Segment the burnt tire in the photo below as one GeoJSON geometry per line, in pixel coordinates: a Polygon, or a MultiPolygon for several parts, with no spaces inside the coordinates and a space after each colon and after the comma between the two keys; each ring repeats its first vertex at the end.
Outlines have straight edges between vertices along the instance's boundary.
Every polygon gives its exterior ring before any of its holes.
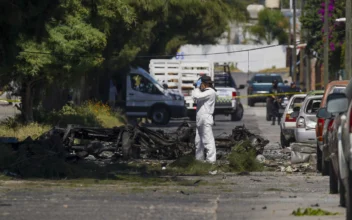
{"type": "Polygon", "coordinates": [[[152,110],[150,116],[153,123],[157,125],[167,125],[169,123],[170,119],[170,113],[166,107],[164,106],[155,106],[152,110]]]}
{"type": "Polygon", "coordinates": [[[284,148],[289,147],[290,143],[287,139],[286,141],[286,139],[282,132],[280,132],[280,142],[282,147],[284,148]]]}
{"type": "Polygon", "coordinates": [[[330,194],[338,194],[338,184],[339,180],[337,175],[336,175],[334,171],[332,162],[330,162],[329,165],[329,182],[330,194]]]}
{"type": "Polygon", "coordinates": [[[237,109],[236,112],[232,113],[231,116],[231,121],[238,121],[242,120],[244,112],[244,110],[242,104],[240,104],[237,109]]]}

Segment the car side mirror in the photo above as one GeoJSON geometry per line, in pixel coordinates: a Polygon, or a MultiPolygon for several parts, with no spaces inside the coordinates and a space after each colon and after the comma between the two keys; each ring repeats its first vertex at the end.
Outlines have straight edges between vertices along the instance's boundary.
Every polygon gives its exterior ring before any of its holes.
{"type": "Polygon", "coordinates": [[[283,82],[286,84],[289,82],[286,80],[283,82]]]}
{"type": "Polygon", "coordinates": [[[324,108],[320,108],[317,113],[316,116],[317,118],[321,118],[326,119],[331,118],[331,114],[329,113],[325,107],[324,108]]]}
{"type": "Polygon", "coordinates": [[[247,80],[247,83],[250,84],[251,82],[251,80],[247,80]]]}
{"type": "Polygon", "coordinates": [[[168,89],[168,85],[165,83],[164,85],[163,83],[163,88],[166,89],[168,89]]]}
{"type": "Polygon", "coordinates": [[[332,114],[341,113],[346,112],[348,109],[348,100],[345,94],[346,93],[333,93],[329,95],[328,94],[327,101],[327,108],[326,106],[327,112],[328,112],[332,114]]]}
{"type": "Polygon", "coordinates": [[[299,111],[295,111],[291,113],[290,116],[292,118],[297,118],[299,115],[299,111]]]}
{"type": "Polygon", "coordinates": [[[239,85],[238,89],[244,89],[245,87],[245,85],[241,84],[243,85],[239,85]]]}

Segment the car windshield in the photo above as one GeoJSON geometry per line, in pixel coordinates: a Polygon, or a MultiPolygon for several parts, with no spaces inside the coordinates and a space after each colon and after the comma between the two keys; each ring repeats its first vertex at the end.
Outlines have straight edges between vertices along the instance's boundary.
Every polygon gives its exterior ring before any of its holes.
{"type": "Polygon", "coordinates": [[[333,87],[333,88],[330,92],[330,94],[335,93],[341,93],[345,92],[346,87],[338,86],[337,86],[333,87]]]}
{"type": "Polygon", "coordinates": [[[282,77],[280,76],[276,76],[265,75],[261,76],[254,76],[253,81],[257,83],[271,83],[275,80],[277,80],[278,83],[283,83],[282,77]]]}
{"type": "Polygon", "coordinates": [[[305,97],[294,97],[290,105],[289,109],[293,110],[292,109],[296,106],[294,105],[300,104],[304,101],[305,97]]]}
{"type": "Polygon", "coordinates": [[[214,76],[214,86],[217,87],[230,87],[234,88],[236,87],[235,83],[232,78],[231,76],[226,73],[225,74],[221,73],[216,73],[214,76]]]}
{"type": "Polygon", "coordinates": [[[311,99],[306,106],[305,113],[312,114],[316,114],[319,108],[320,108],[320,104],[322,100],[320,99],[311,99]]]}

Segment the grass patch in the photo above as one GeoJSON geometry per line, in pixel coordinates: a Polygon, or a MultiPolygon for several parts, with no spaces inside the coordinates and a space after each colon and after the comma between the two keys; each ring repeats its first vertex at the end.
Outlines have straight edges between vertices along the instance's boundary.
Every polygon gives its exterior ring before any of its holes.
{"type": "Polygon", "coordinates": [[[100,102],[95,102],[89,101],[80,106],[74,106],[66,105],[59,111],[55,111],[51,112],[35,111],[35,119],[36,123],[25,124],[21,123],[19,117],[9,118],[4,121],[0,124],[0,137],[15,137],[21,141],[25,139],[29,136],[35,139],[47,131],[54,126],[58,126],[65,127],[69,124],[76,124],[84,126],[94,127],[111,128],[121,126],[127,123],[126,117],[118,110],[113,110],[107,105],[100,102]]]}
{"type": "Polygon", "coordinates": [[[316,209],[308,208],[304,209],[298,208],[298,209],[293,211],[292,214],[292,215],[297,216],[328,216],[337,215],[340,213],[334,213],[320,209],[316,209]]]}
{"type": "Polygon", "coordinates": [[[172,163],[170,164],[167,172],[170,172],[175,174],[188,175],[205,175],[209,174],[209,172],[215,169],[217,165],[213,165],[209,163],[203,162],[196,160],[194,156],[192,155],[186,155],[176,160],[172,163]]]}
{"type": "Polygon", "coordinates": [[[37,123],[30,123],[32,124],[24,125],[20,125],[13,127],[7,126],[9,125],[3,125],[5,124],[0,125],[0,137],[14,137],[21,141],[25,139],[29,136],[33,138],[34,139],[38,137],[42,134],[48,131],[51,127],[51,126],[39,124],[37,123]]]}
{"type": "Polygon", "coordinates": [[[228,157],[229,165],[231,171],[241,172],[245,171],[250,172],[258,171],[262,171],[264,170],[264,166],[257,160],[256,159],[256,153],[255,149],[252,148],[249,142],[243,142],[243,143],[236,145],[232,150],[228,157]]]}

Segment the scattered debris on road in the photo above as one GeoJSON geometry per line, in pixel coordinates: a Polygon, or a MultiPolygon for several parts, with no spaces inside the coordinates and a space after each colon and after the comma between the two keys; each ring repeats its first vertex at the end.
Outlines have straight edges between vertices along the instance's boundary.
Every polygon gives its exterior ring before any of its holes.
{"type": "MultiPolygon", "coordinates": [[[[67,163],[75,163],[79,161],[89,161],[101,166],[105,166],[117,162],[133,160],[156,160],[162,163],[163,170],[167,171],[167,163],[163,162],[173,160],[194,154],[195,129],[188,123],[186,122],[181,124],[175,132],[166,133],[164,130],[152,130],[145,127],[127,125],[110,129],[100,128],[93,128],[70,125],[66,128],[59,128],[55,127],[38,138],[33,140],[29,137],[22,142],[0,145],[0,151],[8,150],[3,155],[11,154],[11,159],[7,158],[4,162],[0,160],[0,167],[15,173],[29,173],[33,172],[38,173],[42,172],[49,176],[65,176],[65,168],[67,163]]],[[[251,166],[256,167],[256,156],[262,154],[266,145],[269,141],[257,135],[253,134],[243,126],[238,126],[233,129],[231,134],[226,137],[220,137],[216,138],[217,151],[217,157],[220,163],[225,163],[229,166],[239,170],[247,171],[247,168],[251,166]],[[241,159],[245,159],[248,163],[240,163],[241,159]]],[[[211,174],[216,173],[213,169],[211,174]]],[[[248,171],[252,171],[250,167],[248,171]]]]}

